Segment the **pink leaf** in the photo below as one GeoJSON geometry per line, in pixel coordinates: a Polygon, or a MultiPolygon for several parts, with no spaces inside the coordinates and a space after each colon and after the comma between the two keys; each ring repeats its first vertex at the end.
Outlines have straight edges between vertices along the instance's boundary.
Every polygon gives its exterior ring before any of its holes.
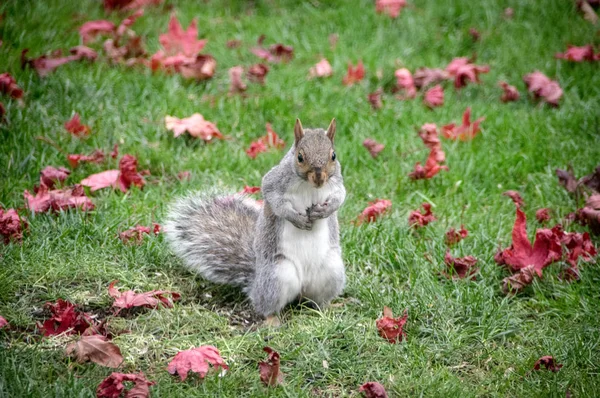
{"type": "Polygon", "coordinates": [[[486,119],[482,117],[471,123],[470,117],[471,113],[471,109],[469,106],[465,111],[463,115],[463,119],[462,123],[459,127],[454,123],[449,124],[442,127],[442,132],[445,138],[449,139],[454,140],[458,139],[462,141],[472,140],[480,131],[479,124],[486,119]]]}
{"type": "Polygon", "coordinates": [[[83,137],[89,135],[91,130],[90,130],[89,126],[82,124],[78,113],[75,113],[73,117],[68,121],[64,125],[66,130],[73,135],[79,137],[83,137]]]}
{"type": "Polygon", "coordinates": [[[218,129],[216,125],[209,121],[205,120],[201,114],[196,113],[187,118],[181,119],[171,116],[166,116],[165,121],[166,129],[174,132],[174,137],[178,137],[186,131],[193,137],[199,138],[207,142],[211,141],[214,138],[221,139],[225,138],[218,129]]]}
{"type": "Polygon", "coordinates": [[[188,57],[194,57],[203,49],[207,41],[197,39],[198,34],[197,23],[196,19],[193,19],[187,30],[184,31],[176,16],[172,13],[168,27],[168,32],[159,36],[159,41],[165,50],[167,55],[171,55],[182,54],[188,57]]]}
{"type": "Polygon", "coordinates": [[[123,292],[119,292],[115,285],[118,281],[111,282],[108,289],[109,295],[115,299],[115,300],[112,306],[120,310],[123,309],[136,307],[155,308],[162,304],[164,307],[171,308],[173,307],[173,302],[180,300],[180,294],[175,292],[156,290],[138,294],[131,290],[123,292]],[[171,299],[170,299],[166,296],[171,296],[171,299]]]}
{"type": "Polygon", "coordinates": [[[103,188],[110,187],[116,188],[118,179],[120,174],[120,170],[108,170],[103,172],[102,172],[91,175],[81,181],[81,185],[90,187],[92,192],[103,188]]]}
{"type": "Polygon", "coordinates": [[[376,382],[366,382],[359,388],[359,392],[363,392],[367,398],[389,398],[385,389],[380,383],[376,382]]]}
{"type": "Polygon", "coordinates": [[[19,99],[23,97],[24,92],[17,84],[16,80],[8,73],[2,73],[0,76],[0,94],[7,94],[11,97],[15,99],[19,99]]]}
{"type": "Polygon", "coordinates": [[[373,158],[376,158],[379,154],[385,147],[383,144],[379,143],[373,139],[368,138],[363,141],[363,145],[369,152],[373,158]]]}
{"type": "Polygon", "coordinates": [[[212,346],[200,346],[200,347],[178,352],[168,366],[168,372],[173,375],[178,374],[183,382],[191,371],[199,374],[200,378],[204,378],[208,372],[210,363],[215,368],[221,368],[226,371],[228,367],[217,349],[212,346]]]}
{"type": "Polygon", "coordinates": [[[330,64],[327,59],[323,58],[314,66],[309,70],[309,75],[312,77],[328,77],[332,76],[333,72],[332,68],[330,64]]]}
{"type": "Polygon", "coordinates": [[[418,210],[412,211],[409,215],[408,221],[410,226],[416,228],[425,226],[437,219],[431,211],[431,204],[427,203],[423,203],[422,206],[425,211],[426,212],[422,213],[418,210]]]}
{"type": "Polygon", "coordinates": [[[427,107],[432,108],[444,105],[444,93],[443,89],[441,85],[436,85],[425,93],[423,102],[427,107]]]}
{"type": "Polygon", "coordinates": [[[96,392],[96,398],[120,398],[125,391],[126,393],[126,398],[149,398],[149,387],[157,383],[152,381],[148,381],[145,377],[143,373],[133,374],[128,374],[113,372],[98,385],[96,392]],[[128,391],[126,391],[125,382],[131,382],[135,385],[128,391]]]}
{"type": "Polygon", "coordinates": [[[517,89],[513,86],[508,84],[507,82],[501,81],[500,83],[499,81],[499,86],[503,89],[503,93],[501,97],[501,101],[505,103],[508,102],[517,101],[520,97],[520,95],[517,89]]]}
{"type": "Polygon", "coordinates": [[[8,244],[10,240],[21,241],[23,236],[23,229],[26,229],[28,226],[26,219],[19,216],[15,209],[11,209],[5,210],[0,207],[0,236],[2,236],[4,244],[8,244]]]}
{"type": "Polygon", "coordinates": [[[550,79],[542,73],[536,70],[535,72],[525,75],[523,79],[527,87],[529,92],[533,94],[535,99],[542,99],[549,104],[553,106],[559,106],[559,101],[563,94],[563,91],[557,82],[550,79]]]}
{"type": "Polygon", "coordinates": [[[27,201],[27,207],[32,211],[36,213],[45,212],[51,210],[56,212],[70,208],[80,208],[85,211],[94,209],[94,205],[86,195],[81,185],[76,185],[72,187],[59,190],[48,190],[45,186],[41,186],[34,197],[26,190],[24,193],[25,200],[27,201]]]}
{"type": "Polygon", "coordinates": [[[400,12],[407,4],[406,0],[376,0],[376,12],[380,13],[384,13],[388,15],[392,18],[396,18],[399,16],[400,12]]]}
{"type": "Polygon", "coordinates": [[[405,310],[402,317],[394,318],[391,308],[384,307],[383,313],[383,317],[376,321],[376,326],[380,336],[387,340],[391,343],[394,344],[401,341],[406,338],[406,333],[403,328],[407,321],[408,317],[407,309],[405,310]]]}
{"type": "Polygon", "coordinates": [[[388,212],[392,205],[392,201],[385,199],[377,199],[374,201],[369,203],[368,205],[358,217],[356,221],[356,226],[366,222],[368,223],[373,222],[382,215],[387,212],[388,212]]]}

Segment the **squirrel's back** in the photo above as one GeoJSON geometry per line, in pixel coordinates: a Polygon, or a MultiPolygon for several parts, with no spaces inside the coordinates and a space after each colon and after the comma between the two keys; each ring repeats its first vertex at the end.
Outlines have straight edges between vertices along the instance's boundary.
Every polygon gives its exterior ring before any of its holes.
{"type": "Polygon", "coordinates": [[[255,255],[253,247],[253,238],[255,234],[255,225],[261,208],[256,201],[243,195],[218,196],[213,194],[196,193],[175,202],[170,208],[165,225],[165,233],[172,249],[185,263],[187,267],[213,282],[234,285],[248,289],[254,279],[255,269],[255,255]]]}

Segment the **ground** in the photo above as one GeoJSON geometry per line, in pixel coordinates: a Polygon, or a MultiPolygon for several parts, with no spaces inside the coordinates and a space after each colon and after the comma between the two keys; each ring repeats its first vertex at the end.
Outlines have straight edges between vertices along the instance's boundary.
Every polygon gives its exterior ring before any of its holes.
{"type": "MultiPolygon", "coordinates": [[[[598,43],[597,28],[583,19],[571,1],[411,1],[396,20],[376,13],[373,1],[168,1],[185,27],[197,17],[200,37],[209,40],[204,52],[212,54],[219,64],[214,79],[199,83],[141,68],[116,67],[103,60],[67,64],[45,78],[20,68],[20,51],[29,47],[31,56],[79,44],[78,28],[84,21],[107,18],[117,22],[127,13],[106,15],[99,1],[7,1],[0,5],[0,72],[9,71],[26,93],[23,106],[2,95],[8,121],[0,126],[0,206],[20,209],[31,225],[21,244],[0,245],[0,313],[13,325],[11,331],[0,331],[0,397],[90,397],[111,370],[92,364],[79,365],[64,357],[63,348],[72,337],[41,338],[35,331],[45,302],[65,298],[102,317],[110,315],[110,329],[119,333],[114,339],[126,357],[122,372],[142,371],[157,384],[150,389],[153,397],[204,396],[359,396],[358,387],[366,381],[380,381],[392,396],[562,396],[568,391],[575,397],[594,396],[600,380],[599,264],[583,264],[580,282],[567,283],[558,279],[560,264],[548,267],[542,278],[517,296],[505,296],[500,281],[509,274],[492,260],[497,248],[509,245],[515,206],[501,193],[511,188],[523,193],[532,236],[537,208],[550,207],[554,224],[578,206],[574,198],[558,185],[554,170],[572,164],[576,175],[588,174],[599,161],[600,74],[597,63],[568,63],[553,57],[570,44],[598,43]],[[169,249],[163,236],[147,237],[140,246],[122,244],[116,234],[137,224],[161,223],[170,201],[186,192],[218,186],[239,190],[245,185],[260,185],[261,178],[284,154],[277,150],[250,159],[243,150],[264,133],[267,121],[290,146],[296,117],[307,127],[326,127],[333,116],[337,119],[336,150],[343,169],[348,197],[340,212],[341,237],[348,281],[344,294],[323,312],[299,306],[286,311],[280,329],[261,328],[242,293],[232,288],[216,286],[188,273],[169,249]],[[24,209],[23,191],[32,189],[45,165],[69,167],[63,153],[38,136],[46,137],[67,153],[88,153],[97,148],[108,150],[116,143],[152,173],[145,188],[127,192],[104,190],[91,194],[97,209],[91,212],[70,211],[55,215],[33,215],[24,209]],[[372,110],[366,94],[393,83],[396,68],[445,67],[454,57],[475,55],[479,64],[490,65],[490,72],[459,92],[445,82],[445,106],[430,111],[419,100],[400,101],[386,91],[381,110],[372,110]],[[474,117],[485,116],[481,134],[470,142],[443,141],[449,169],[430,180],[411,181],[407,174],[428,155],[415,131],[423,124],[456,122],[470,105],[474,117]],[[249,51],[262,33],[268,44],[279,42],[295,47],[294,59],[287,64],[272,65],[264,86],[251,84],[245,97],[228,94],[230,66],[255,64],[259,59],[249,51]],[[204,381],[192,376],[184,383],[166,372],[167,363],[178,351],[205,344],[217,346],[231,370],[222,378],[211,373],[204,381]],[[183,298],[171,309],[143,310],[112,318],[107,285],[117,278],[122,288],[141,290],[162,289],[179,292],[183,298]],[[470,236],[451,250],[454,255],[475,255],[481,270],[475,281],[449,281],[440,276],[445,251],[444,232],[462,223],[470,236]],[[208,144],[184,137],[175,139],[164,127],[164,115],[187,117],[198,111],[231,139],[208,144]],[[522,77],[536,69],[559,82],[565,92],[558,108],[536,104],[526,95],[522,77]],[[385,305],[398,314],[408,308],[407,340],[391,345],[377,335],[375,323],[385,305]],[[265,358],[265,344],[281,352],[284,386],[268,389],[258,379],[257,362],[265,358]],[[375,223],[355,227],[356,216],[375,198],[391,199],[392,211],[375,223]],[[431,203],[438,220],[417,233],[408,227],[407,214],[425,202],[431,203]],[[62,125],[77,111],[93,131],[88,139],[71,138],[62,125]],[[348,63],[364,60],[367,79],[351,88],[341,84],[348,63]],[[332,78],[308,80],[308,69],[325,56],[335,70],[332,78]],[[550,354],[565,366],[558,372],[530,372],[536,359],[550,354]],[[497,83],[502,79],[518,87],[521,100],[503,105],[497,83]],[[372,159],[360,144],[369,137],[387,145],[378,159],[372,159]],[[186,169],[192,173],[189,181],[180,182],[175,176],[186,169]],[[229,49],[225,43],[234,38],[242,41],[241,48],[229,49]],[[469,28],[478,29],[481,39],[473,42],[469,28]],[[506,6],[515,9],[512,20],[504,17],[506,6]],[[339,36],[335,49],[330,46],[330,34],[339,36]]],[[[159,48],[158,35],[167,30],[169,7],[150,7],[135,26],[152,54],[159,48]]],[[[91,164],[74,169],[68,181],[74,183],[108,166],[91,164]]]]}

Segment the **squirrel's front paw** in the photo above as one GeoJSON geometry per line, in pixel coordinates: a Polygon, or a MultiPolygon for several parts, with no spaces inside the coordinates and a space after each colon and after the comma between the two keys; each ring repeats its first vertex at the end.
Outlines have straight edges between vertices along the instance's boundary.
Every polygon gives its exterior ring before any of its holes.
{"type": "Polygon", "coordinates": [[[295,227],[304,230],[311,230],[313,225],[313,221],[311,220],[307,214],[297,213],[296,213],[294,218],[288,220],[295,226],[295,227]]]}
{"type": "Polygon", "coordinates": [[[328,202],[325,202],[321,204],[315,204],[311,206],[308,210],[309,219],[313,220],[326,218],[327,217],[331,214],[331,210],[328,202]]]}

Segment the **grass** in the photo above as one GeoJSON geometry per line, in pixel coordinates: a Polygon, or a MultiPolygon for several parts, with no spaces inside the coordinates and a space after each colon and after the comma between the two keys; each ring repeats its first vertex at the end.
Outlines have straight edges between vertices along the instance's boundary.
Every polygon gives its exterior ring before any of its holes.
{"type": "MultiPolygon", "coordinates": [[[[22,192],[32,188],[46,165],[69,166],[63,154],[36,137],[48,137],[69,153],[87,153],[119,143],[121,152],[134,154],[153,175],[143,191],[94,193],[95,211],[37,215],[22,211],[31,225],[21,244],[0,245],[0,312],[14,328],[0,333],[0,397],[90,397],[111,370],[91,364],[79,365],[63,357],[66,337],[42,338],[33,333],[44,303],[63,297],[94,313],[105,314],[111,303],[106,286],[116,278],[122,288],[174,290],[183,295],[175,307],[110,319],[111,331],[130,331],[113,338],[126,359],[120,372],[142,371],[157,384],[150,389],[153,397],[204,396],[359,396],[357,389],[365,381],[380,381],[393,396],[564,396],[567,390],[577,397],[595,396],[600,382],[599,271],[597,262],[583,265],[581,282],[568,284],[558,280],[559,264],[546,269],[543,278],[513,298],[501,293],[501,281],[507,273],[492,261],[498,246],[509,245],[515,207],[500,193],[511,188],[524,194],[531,235],[536,225],[533,216],[538,207],[551,207],[555,223],[578,205],[558,184],[553,170],[572,163],[576,175],[588,174],[600,160],[600,76],[597,63],[570,64],[552,57],[568,45],[599,44],[597,28],[583,20],[571,2],[555,0],[542,2],[444,0],[415,2],[395,20],[375,13],[372,1],[173,1],[173,10],[185,26],[197,17],[201,38],[209,39],[205,50],[218,60],[216,77],[203,83],[106,64],[70,63],[43,79],[19,66],[20,49],[29,48],[31,56],[79,44],[78,27],[87,20],[106,18],[99,1],[65,2],[60,0],[19,2],[11,0],[0,4],[0,72],[9,71],[26,91],[24,107],[3,96],[8,121],[0,126],[0,206],[24,208],[22,192]],[[274,151],[249,160],[243,149],[264,133],[266,121],[290,144],[296,116],[307,126],[325,127],[333,116],[338,119],[337,152],[342,164],[348,198],[340,212],[342,241],[349,285],[336,305],[321,312],[305,308],[288,309],[281,329],[259,328],[243,295],[235,289],[213,285],[188,273],[170,252],[162,236],[146,238],[141,246],[122,245],[116,233],[135,225],[161,221],[169,201],[185,193],[217,185],[239,190],[245,185],[259,185],[261,178],[283,155],[274,151]],[[403,102],[386,93],[382,110],[372,111],[365,95],[392,82],[395,68],[443,67],[454,57],[477,53],[477,63],[492,67],[481,83],[458,91],[445,83],[446,105],[431,112],[418,100],[403,102]],[[468,105],[475,117],[484,116],[483,133],[471,142],[443,142],[450,170],[429,180],[412,182],[407,176],[416,161],[423,161],[428,154],[414,131],[423,124],[457,122],[468,105]],[[265,86],[251,85],[245,98],[228,95],[228,67],[257,63],[258,59],[248,51],[262,33],[269,42],[293,45],[296,57],[289,64],[273,65],[265,86]],[[192,378],[182,383],[165,371],[168,361],[180,350],[205,344],[216,345],[231,368],[225,377],[192,378]],[[535,105],[524,95],[515,103],[501,104],[497,82],[505,79],[525,93],[522,76],[537,69],[559,81],[565,92],[559,109],[535,105]],[[452,250],[454,255],[476,255],[481,270],[476,282],[444,280],[436,275],[443,267],[445,230],[462,224],[470,231],[469,237],[452,250]],[[164,115],[187,117],[198,111],[232,139],[207,145],[190,139],[175,139],[164,129],[164,115]],[[407,341],[393,346],[378,336],[374,324],[385,304],[398,313],[408,308],[407,341]],[[272,390],[261,385],[256,367],[267,344],[281,353],[285,384],[272,390]],[[374,198],[392,199],[394,211],[376,223],[355,228],[351,221],[374,198]],[[415,233],[407,226],[407,214],[425,201],[432,203],[439,220],[415,233]],[[76,111],[94,131],[87,140],[71,138],[61,125],[76,111]],[[347,63],[364,60],[368,78],[352,88],[341,85],[347,63]],[[307,81],[308,69],[325,55],[334,68],[334,78],[307,81]],[[552,355],[565,365],[559,373],[529,371],[541,355],[552,355]],[[369,136],[387,145],[378,159],[372,160],[360,143],[369,136]],[[192,172],[191,180],[180,183],[174,176],[184,169],[192,172]],[[473,42],[467,31],[474,26],[481,34],[481,41],[473,42]],[[225,47],[230,38],[243,41],[239,50],[225,47]],[[514,7],[514,19],[503,18],[504,7],[514,7]],[[339,34],[337,46],[331,49],[328,35],[339,34]]],[[[158,34],[167,30],[168,9],[149,8],[133,28],[144,37],[150,54],[158,49],[158,34]]],[[[108,166],[85,165],[73,170],[68,182],[74,183],[108,166]]],[[[121,14],[107,16],[117,22],[121,14]]]]}

